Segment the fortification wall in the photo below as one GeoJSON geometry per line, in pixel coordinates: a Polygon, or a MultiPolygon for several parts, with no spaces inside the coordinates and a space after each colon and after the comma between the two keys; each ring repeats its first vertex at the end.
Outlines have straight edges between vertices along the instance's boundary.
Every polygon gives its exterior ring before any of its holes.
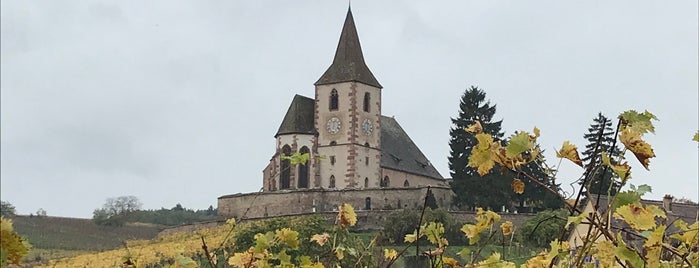
{"type": "MultiPolygon", "coordinates": [[[[321,189],[293,190],[227,195],[218,198],[218,214],[220,218],[260,218],[304,214],[308,213],[336,211],[338,206],[342,203],[350,203],[356,211],[387,210],[402,208],[416,209],[421,207],[428,188],[424,187],[401,187],[396,188],[343,189],[339,190],[321,189]]],[[[440,207],[448,208],[451,203],[453,192],[447,187],[437,186],[431,188],[437,203],[440,207]]]]}

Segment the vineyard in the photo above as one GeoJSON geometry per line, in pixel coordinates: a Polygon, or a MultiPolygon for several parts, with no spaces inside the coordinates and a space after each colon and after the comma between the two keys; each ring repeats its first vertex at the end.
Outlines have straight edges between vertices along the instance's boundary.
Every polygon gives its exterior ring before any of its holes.
{"type": "MultiPolygon", "coordinates": [[[[609,203],[599,203],[600,197],[587,196],[588,204],[583,211],[581,202],[582,190],[578,192],[574,204],[566,203],[568,216],[558,238],[552,240],[547,248],[516,262],[521,257],[508,254],[512,248],[520,246],[514,240],[517,229],[511,221],[503,221],[501,215],[489,210],[478,208],[473,220],[460,227],[461,235],[467,239],[469,247],[454,247],[447,238],[450,227],[439,221],[426,221],[427,196],[415,229],[403,235],[403,246],[379,246],[378,237],[368,238],[355,235],[349,231],[357,222],[357,216],[352,205],[340,204],[334,226],[325,226],[324,219],[317,217],[269,220],[263,223],[236,223],[233,218],[218,227],[189,232],[176,233],[151,240],[129,241],[120,249],[50,261],[45,267],[233,267],[241,268],[262,267],[398,267],[398,260],[404,260],[411,267],[516,267],[518,263],[524,268],[565,267],[699,267],[699,221],[687,222],[681,219],[671,219],[672,211],[653,204],[643,204],[641,197],[652,190],[649,185],[630,185],[631,167],[625,159],[612,159],[608,153],[595,149],[595,154],[603,165],[588,165],[585,174],[592,174],[592,169],[615,173],[621,186],[629,184],[630,188],[609,196],[609,203]],[[493,250],[493,245],[501,245],[500,250],[493,250]],[[575,236],[569,235],[572,228],[575,236]]],[[[469,158],[469,166],[485,175],[498,166],[504,172],[513,172],[518,175],[511,183],[513,192],[522,193],[527,190],[522,180],[538,182],[537,178],[523,171],[521,167],[537,159],[541,152],[536,140],[542,133],[535,127],[532,132],[520,131],[505,143],[484,132],[479,121],[463,130],[476,136],[478,143],[469,158]]],[[[639,161],[644,168],[649,169],[651,159],[656,157],[652,147],[643,138],[644,134],[654,133],[653,121],[658,119],[648,111],[641,113],[632,110],[620,114],[614,142],[618,139],[639,161]]],[[[3,260],[18,261],[27,251],[28,243],[13,232],[11,221],[2,220],[3,260]]],[[[584,168],[576,146],[565,140],[557,156],[584,168]]],[[[290,157],[302,164],[305,156],[296,154],[290,157]]],[[[583,176],[583,185],[589,184],[589,176],[583,176]]],[[[563,195],[547,187],[563,200],[563,195]]],[[[693,138],[699,143],[699,131],[693,138]]]]}

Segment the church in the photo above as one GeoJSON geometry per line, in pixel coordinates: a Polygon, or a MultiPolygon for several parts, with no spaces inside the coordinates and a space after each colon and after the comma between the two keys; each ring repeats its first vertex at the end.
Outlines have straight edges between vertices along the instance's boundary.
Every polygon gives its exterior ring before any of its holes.
{"type": "Polygon", "coordinates": [[[448,207],[453,195],[449,185],[394,118],[383,116],[381,112],[382,101],[381,94],[383,88],[365,63],[351,9],[348,9],[333,61],[328,68],[315,83],[315,97],[295,95],[274,137],[276,151],[263,171],[262,192],[221,196],[218,200],[218,215],[225,218],[235,217],[258,218],[335,211],[340,203],[351,203],[358,211],[386,210],[421,207],[428,190],[433,194],[439,207],[448,207]],[[292,165],[286,157],[295,153],[307,153],[310,157],[306,164],[292,165]]]}

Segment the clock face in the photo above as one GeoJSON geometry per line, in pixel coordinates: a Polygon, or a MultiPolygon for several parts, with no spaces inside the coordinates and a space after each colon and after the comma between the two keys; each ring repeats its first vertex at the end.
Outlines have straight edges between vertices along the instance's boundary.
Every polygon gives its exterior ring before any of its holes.
{"type": "Polygon", "coordinates": [[[371,135],[373,131],[373,126],[372,122],[368,119],[364,119],[364,120],[361,126],[362,127],[362,131],[367,135],[371,135]]]}
{"type": "Polygon", "coordinates": [[[329,119],[326,125],[326,127],[327,131],[331,134],[336,134],[340,131],[341,127],[341,122],[337,117],[333,117],[329,119]]]}

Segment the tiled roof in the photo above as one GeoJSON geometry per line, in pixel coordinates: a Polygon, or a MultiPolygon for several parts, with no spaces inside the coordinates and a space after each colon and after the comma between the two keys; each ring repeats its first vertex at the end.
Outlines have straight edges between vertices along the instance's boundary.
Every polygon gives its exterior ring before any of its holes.
{"type": "Polygon", "coordinates": [[[314,85],[320,85],[354,81],[381,88],[382,87],[367,66],[364,60],[357,32],[351,10],[348,10],[346,18],[337,47],[334,59],[331,65],[314,85]]]}
{"type": "Polygon", "coordinates": [[[316,134],[314,123],[314,113],[315,101],[316,100],[299,95],[295,95],[289,108],[275,136],[276,137],[283,134],[316,134]]]}
{"type": "Polygon", "coordinates": [[[437,179],[444,179],[410,138],[394,118],[383,116],[381,118],[381,166],[387,168],[406,172],[425,176],[437,179]]]}

